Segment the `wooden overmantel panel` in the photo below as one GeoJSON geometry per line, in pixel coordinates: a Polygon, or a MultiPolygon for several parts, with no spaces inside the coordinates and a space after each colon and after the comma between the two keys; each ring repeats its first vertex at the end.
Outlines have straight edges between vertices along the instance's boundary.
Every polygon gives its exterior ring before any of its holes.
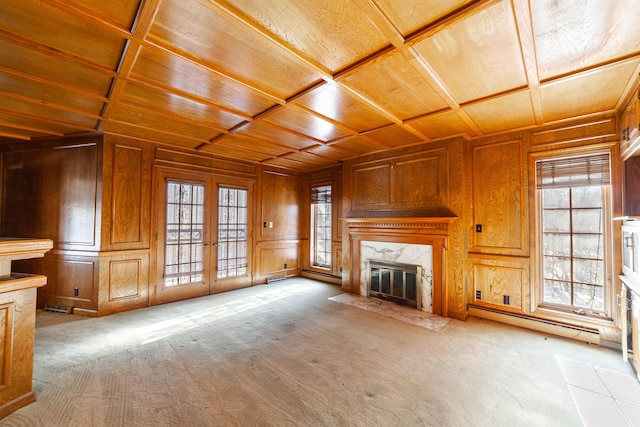
{"type": "Polygon", "coordinates": [[[449,197],[448,184],[448,162],[447,147],[436,149],[365,162],[359,162],[351,165],[349,172],[351,179],[351,191],[350,208],[351,212],[365,212],[383,210],[441,209],[447,206],[449,197]]]}

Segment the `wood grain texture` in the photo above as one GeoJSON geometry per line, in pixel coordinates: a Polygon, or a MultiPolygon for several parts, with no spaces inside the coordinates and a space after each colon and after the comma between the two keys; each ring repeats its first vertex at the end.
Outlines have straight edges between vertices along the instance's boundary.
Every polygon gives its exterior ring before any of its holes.
{"type": "Polygon", "coordinates": [[[63,145],[54,150],[46,149],[31,151],[17,151],[3,154],[3,191],[2,234],[6,236],[24,237],[37,236],[53,240],[57,249],[95,249],[99,243],[96,238],[100,220],[95,210],[98,203],[99,150],[96,141],[84,139],[67,141],[71,146],[63,145]]]}
{"type": "Polygon", "coordinates": [[[100,260],[99,288],[97,314],[99,316],[148,306],[149,282],[149,251],[118,251],[112,253],[101,255],[100,260]]]}
{"type": "Polygon", "coordinates": [[[291,174],[276,173],[271,171],[263,171],[260,175],[260,213],[258,222],[259,226],[259,240],[282,240],[297,239],[301,236],[299,207],[303,201],[303,190],[300,186],[299,178],[291,174]],[[273,223],[273,227],[269,228],[269,223],[273,223]],[[266,221],[267,227],[263,227],[266,221]]]}
{"type": "Polygon", "coordinates": [[[502,143],[474,146],[472,153],[474,224],[481,225],[483,231],[474,233],[472,251],[518,255],[528,254],[528,240],[525,240],[525,231],[528,220],[526,209],[525,184],[526,172],[523,164],[522,141],[516,140],[502,143]]]}
{"type": "Polygon", "coordinates": [[[392,184],[393,186],[392,166],[387,163],[373,165],[360,165],[353,168],[351,173],[353,177],[352,190],[351,210],[382,210],[390,208],[392,203],[392,184]]]}
{"type": "Polygon", "coordinates": [[[300,262],[301,258],[301,245],[299,241],[280,241],[276,242],[258,242],[256,249],[256,264],[258,268],[255,279],[264,283],[267,277],[282,275],[297,275],[302,267],[300,262]]]}
{"type": "Polygon", "coordinates": [[[480,298],[475,297],[472,303],[499,307],[503,309],[522,312],[524,307],[523,289],[527,275],[524,268],[513,267],[505,265],[493,264],[474,263],[473,270],[473,276],[474,290],[482,293],[480,298]],[[509,296],[509,304],[506,304],[504,297],[509,296]]]}
{"type": "Polygon", "coordinates": [[[314,1],[310,0],[295,1],[290,0],[273,3],[267,3],[243,0],[225,0],[217,3],[231,6],[260,27],[279,37],[306,57],[314,58],[318,64],[332,71],[337,71],[371,54],[385,46],[387,42],[382,35],[366,17],[362,15],[354,3],[339,3],[329,0],[314,1]],[[326,36],[318,37],[318,30],[326,36]]]}
{"type": "Polygon", "coordinates": [[[103,169],[104,177],[102,181],[102,250],[148,248],[150,243],[151,167],[153,152],[151,146],[131,139],[107,135],[104,139],[103,169]]]}
{"type": "Polygon", "coordinates": [[[640,30],[629,16],[637,16],[640,12],[640,4],[632,0],[627,0],[611,3],[604,9],[602,4],[572,0],[560,3],[550,0],[532,2],[531,9],[540,77],[544,80],[576,70],[585,68],[594,63],[605,63],[614,58],[623,57],[640,49],[640,30]]]}
{"type": "MultiPolygon", "coordinates": [[[[211,65],[211,67],[233,77],[239,81],[248,83],[251,87],[264,90],[284,100],[295,94],[299,87],[306,87],[319,79],[306,64],[286,50],[264,38],[259,38],[217,12],[215,8],[205,2],[187,3],[177,0],[162,1],[155,17],[149,36],[152,40],[157,41],[169,49],[175,48],[184,56],[189,56],[211,65]],[[204,30],[212,27],[216,28],[215,32],[204,30]],[[192,31],[197,27],[204,31],[192,31]]],[[[272,4],[269,10],[276,8],[272,4]]]]}
{"type": "Polygon", "coordinates": [[[416,44],[414,48],[435,70],[453,95],[458,103],[463,103],[488,96],[492,93],[502,92],[526,86],[526,77],[520,47],[517,41],[515,21],[510,3],[506,1],[491,2],[488,7],[476,12],[463,21],[459,21],[449,26],[446,30],[439,32],[416,44]],[[463,67],[458,66],[464,63],[463,67]]]}

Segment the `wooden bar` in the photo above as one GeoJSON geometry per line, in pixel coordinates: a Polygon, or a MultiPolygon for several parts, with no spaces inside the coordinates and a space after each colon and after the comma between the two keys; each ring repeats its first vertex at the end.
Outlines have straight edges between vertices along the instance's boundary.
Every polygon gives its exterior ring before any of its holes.
{"type": "Polygon", "coordinates": [[[53,247],[53,241],[46,239],[25,239],[1,237],[0,242],[0,419],[36,400],[32,387],[33,362],[37,289],[47,284],[46,276],[11,273],[11,261],[41,257],[53,247]]]}

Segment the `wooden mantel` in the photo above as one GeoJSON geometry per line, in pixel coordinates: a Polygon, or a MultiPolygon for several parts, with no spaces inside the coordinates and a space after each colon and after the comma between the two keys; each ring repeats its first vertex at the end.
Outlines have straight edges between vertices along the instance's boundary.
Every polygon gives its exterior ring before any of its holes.
{"type": "Polygon", "coordinates": [[[447,298],[447,243],[450,231],[450,225],[458,217],[387,217],[383,218],[365,217],[344,218],[348,230],[350,262],[348,262],[350,272],[346,283],[343,283],[343,290],[353,293],[359,293],[360,287],[360,241],[367,241],[429,245],[433,247],[433,313],[446,316],[448,311],[447,298]]]}
{"type": "Polygon", "coordinates": [[[346,218],[344,219],[350,230],[367,230],[372,229],[384,233],[389,231],[403,233],[439,235],[449,236],[449,225],[458,217],[389,217],[383,218],[367,217],[365,218],[346,218]]]}
{"type": "Polygon", "coordinates": [[[47,284],[46,276],[11,273],[11,261],[41,257],[53,247],[53,241],[46,239],[33,239],[0,237],[0,322],[3,326],[0,335],[0,419],[35,400],[35,395],[32,389],[32,381],[37,288],[47,284]]]}

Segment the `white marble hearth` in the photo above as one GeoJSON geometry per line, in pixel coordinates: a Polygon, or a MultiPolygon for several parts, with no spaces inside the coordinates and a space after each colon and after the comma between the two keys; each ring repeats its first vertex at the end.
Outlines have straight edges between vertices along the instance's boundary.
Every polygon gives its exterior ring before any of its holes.
{"type": "Polygon", "coordinates": [[[433,313],[433,249],[431,245],[415,244],[409,244],[386,242],[360,241],[360,295],[367,296],[368,294],[369,272],[367,263],[371,260],[393,262],[420,266],[422,269],[422,275],[421,279],[422,311],[433,313]]]}
{"type": "Polygon", "coordinates": [[[442,317],[441,316],[417,310],[390,302],[353,294],[345,293],[328,298],[330,300],[349,305],[365,310],[370,311],[408,323],[435,331],[440,331],[448,324],[451,319],[442,317]]]}

